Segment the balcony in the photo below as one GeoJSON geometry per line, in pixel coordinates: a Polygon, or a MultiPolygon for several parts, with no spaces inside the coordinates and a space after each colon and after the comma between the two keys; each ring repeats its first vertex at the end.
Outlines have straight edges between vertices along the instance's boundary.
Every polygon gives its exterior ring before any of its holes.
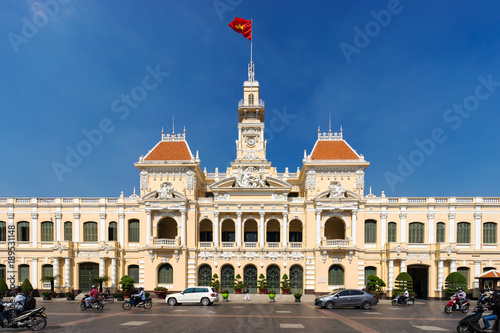
{"type": "Polygon", "coordinates": [[[258,247],[258,243],[256,242],[244,242],[244,247],[247,248],[256,248],[258,247]]]}
{"type": "Polygon", "coordinates": [[[279,248],[280,246],[280,242],[267,242],[266,245],[269,248],[279,248]]]}
{"type": "Polygon", "coordinates": [[[350,240],[342,239],[327,239],[322,241],[322,247],[333,248],[343,248],[348,247],[352,244],[350,244],[350,240]]]}
{"type": "Polygon", "coordinates": [[[154,239],[154,246],[179,246],[179,240],[177,239],[154,239]]]}
{"type": "Polygon", "coordinates": [[[263,100],[262,99],[256,100],[243,99],[239,101],[238,106],[239,110],[241,108],[265,108],[265,104],[263,100]]]}
{"type": "Polygon", "coordinates": [[[289,242],[289,247],[293,249],[299,249],[303,247],[303,243],[301,242],[289,242]]]}
{"type": "Polygon", "coordinates": [[[213,242],[199,242],[199,243],[198,247],[201,248],[212,248],[213,246],[213,242]]]}
{"type": "Polygon", "coordinates": [[[235,242],[222,242],[221,245],[222,248],[235,248],[236,246],[235,247],[235,242]]]}

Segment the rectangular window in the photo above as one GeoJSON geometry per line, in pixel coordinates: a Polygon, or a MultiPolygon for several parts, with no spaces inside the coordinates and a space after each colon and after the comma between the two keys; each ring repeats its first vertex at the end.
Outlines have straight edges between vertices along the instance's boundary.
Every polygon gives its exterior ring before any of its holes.
{"type": "Polygon", "coordinates": [[[488,222],[483,225],[483,243],[492,244],[498,243],[497,242],[497,238],[496,223],[488,222]]]}
{"type": "Polygon", "coordinates": [[[213,240],[213,235],[212,231],[201,231],[200,234],[200,241],[203,242],[212,242],[213,240]]]}
{"type": "Polygon", "coordinates": [[[65,222],[64,225],[64,240],[67,241],[72,241],[72,223],[70,222],[65,222]]]}
{"type": "Polygon", "coordinates": [[[443,223],[437,223],[436,230],[436,243],[446,242],[445,241],[445,224],[443,223]]]}
{"type": "Polygon", "coordinates": [[[50,276],[50,277],[54,276],[53,271],[53,266],[51,265],[44,265],[42,271],[42,277],[46,276],[50,276]]]}
{"type": "Polygon", "coordinates": [[[468,285],[469,279],[469,269],[466,267],[461,267],[457,269],[457,272],[463,275],[465,278],[467,282],[467,286],[468,285]]]}
{"type": "Polygon", "coordinates": [[[251,231],[249,232],[245,232],[244,235],[244,241],[247,242],[257,242],[257,232],[251,231]]]}
{"type": "Polygon", "coordinates": [[[0,242],[5,242],[7,238],[6,235],[6,223],[2,221],[0,221],[0,242]]]}
{"type": "Polygon", "coordinates": [[[44,242],[53,242],[54,240],[54,232],[53,223],[51,222],[43,222],[41,225],[41,241],[44,242]]]}
{"type": "Polygon", "coordinates": [[[20,265],[19,268],[19,282],[22,283],[25,279],[29,279],[29,266],[27,265],[20,265]]]}
{"type": "Polygon", "coordinates": [[[131,265],[130,267],[129,265],[128,273],[129,277],[133,278],[136,283],[139,281],[139,267],[136,265],[131,265]]]}
{"type": "Polygon", "coordinates": [[[289,241],[292,242],[302,242],[302,232],[289,232],[289,241]]]}
{"type": "Polygon", "coordinates": [[[140,235],[139,234],[139,221],[137,220],[133,220],[129,221],[129,242],[133,242],[135,243],[139,242],[140,235]]]}
{"type": "Polygon", "coordinates": [[[268,231],[267,234],[267,242],[280,242],[280,232],[276,232],[268,231]]]}
{"type": "Polygon", "coordinates": [[[409,224],[409,243],[424,243],[424,224],[415,222],[409,224]]]}
{"type": "Polygon", "coordinates": [[[235,232],[233,231],[228,231],[230,232],[224,231],[226,232],[222,232],[222,241],[225,242],[235,242],[235,232]]]}
{"type": "Polygon", "coordinates": [[[457,224],[457,243],[468,244],[470,243],[470,224],[466,222],[461,222],[457,224]]]}
{"type": "Polygon", "coordinates": [[[376,243],[376,222],[374,221],[366,221],[365,224],[365,243],[376,243]]]}
{"type": "Polygon", "coordinates": [[[397,242],[397,224],[393,222],[392,222],[388,224],[388,242],[397,242]]]}
{"type": "Polygon", "coordinates": [[[17,240],[20,241],[29,241],[29,223],[27,222],[19,222],[17,225],[17,240]]]}
{"type": "Polygon", "coordinates": [[[84,223],[84,242],[97,242],[98,238],[97,231],[97,223],[95,222],[88,222],[84,223]]]}
{"type": "Polygon", "coordinates": [[[111,241],[117,241],[117,224],[116,222],[112,222],[109,224],[108,231],[108,240],[111,241]]]}

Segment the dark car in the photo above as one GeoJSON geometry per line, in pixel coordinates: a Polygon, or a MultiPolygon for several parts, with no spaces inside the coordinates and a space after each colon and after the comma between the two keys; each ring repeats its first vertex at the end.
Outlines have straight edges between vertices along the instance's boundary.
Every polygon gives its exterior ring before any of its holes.
{"type": "Polygon", "coordinates": [[[334,307],[359,307],[363,309],[367,310],[378,303],[378,298],[374,295],[361,290],[353,289],[345,289],[343,290],[338,290],[326,295],[321,296],[315,299],[315,305],[324,308],[331,309],[334,307]]]}

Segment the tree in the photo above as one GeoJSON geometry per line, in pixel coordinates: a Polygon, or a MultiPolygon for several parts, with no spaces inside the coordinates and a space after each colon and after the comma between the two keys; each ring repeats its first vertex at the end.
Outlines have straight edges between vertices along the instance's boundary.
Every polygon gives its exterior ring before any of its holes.
{"type": "Polygon", "coordinates": [[[220,282],[218,278],[218,276],[216,273],[212,275],[214,276],[210,278],[211,282],[208,284],[216,291],[218,291],[220,287],[220,282]]]}
{"type": "Polygon", "coordinates": [[[463,288],[464,292],[467,292],[467,281],[465,277],[461,274],[457,272],[454,272],[449,274],[445,280],[445,292],[450,295],[455,294],[458,290],[459,286],[463,288]]]}
{"type": "Polygon", "coordinates": [[[395,287],[393,292],[393,296],[397,295],[402,293],[404,288],[408,288],[407,289],[410,294],[413,292],[413,280],[411,276],[406,272],[402,272],[396,277],[395,282],[395,287]]]}
{"type": "Polygon", "coordinates": [[[4,295],[9,289],[7,285],[5,280],[2,278],[0,278],[0,297],[4,296],[4,295]]]}
{"type": "Polygon", "coordinates": [[[282,289],[290,289],[291,284],[289,279],[287,275],[288,274],[284,274],[282,277],[281,286],[282,289]]]}
{"type": "Polygon", "coordinates": [[[261,273],[259,276],[258,284],[258,288],[261,289],[267,289],[269,286],[267,280],[263,274],[261,273]]]}
{"type": "Polygon", "coordinates": [[[42,282],[50,282],[51,288],[51,293],[54,293],[54,289],[55,281],[60,278],[61,278],[61,275],[55,275],[53,276],[43,276],[41,279],[42,282]]]}
{"type": "Polygon", "coordinates": [[[30,294],[33,290],[32,284],[30,282],[28,278],[26,278],[21,285],[23,294],[24,293],[30,294]]]}
{"type": "Polygon", "coordinates": [[[99,284],[99,292],[102,293],[103,291],[103,284],[108,281],[109,281],[109,277],[106,275],[98,277],[92,277],[90,281],[91,284],[99,284]]]}
{"type": "Polygon", "coordinates": [[[377,276],[373,274],[370,274],[367,279],[368,280],[367,282],[366,291],[370,293],[380,292],[382,287],[385,287],[386,285],[384,281],[377,276]]]}
{"type": "Polygon", "coordinates": [[[129,291],[132,289],[134,281],[135,280],[127,275],[124,275],[120,280],[119,284],[123,285],[122,286],[122,290],[125,291],[129,291]]]}
{"type": "Polygon", "coordinates": [[[234,279],[233,286],[234,289],[242,289],[244,288],[244,284],[242,280],[241,279],[241,275],[239,274],[238,273],[234,279]]]}

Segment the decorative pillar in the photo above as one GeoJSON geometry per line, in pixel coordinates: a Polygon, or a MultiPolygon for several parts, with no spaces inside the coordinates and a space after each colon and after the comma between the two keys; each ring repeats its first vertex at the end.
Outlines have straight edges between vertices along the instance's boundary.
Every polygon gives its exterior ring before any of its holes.
{"type": "Polygon", "coordinates": [[[238,128],[238,150],[241,150],[242,148],[242,140],[243,140],[241,128],[239,126],[238,128]]]}
{"type": "Polygon", "coordinates": [[[321,211],[320,209],[316,209],[315,214],[316,212],[316,247],[321,247],[321,211]]]}
{"type": "Polygon", "coordinates": [[[387,213],[385,212],[386,208],[387,207],[382,207],[382,209],[384,212],[380,214],[381,222],[381,245],[384,246],[387,241],[387,213]]]}
{"type": "MultiPolygon", "coordinates": [[[[481,212],[477,212],[474,214],[475,224],[475,248],[476,250],[480,250],[481,248],[481,219],[482,215],[481,212]]],[[[476,209],[480,209],[478,206],[476,209]]],[[[476,275],[477,276],[479,273],[476,275]]]]}
{"type": "Polygon", "coordinates": [[[259,234],[260,247],[263,248],[265,247],[266,238],[265,237],[265,213],[266,212],[262,211],[259,213],[260,217],[260,236],[259,234]]]}
{"type": "Polygon", "coordinates": [[[239,212],[237,212],[237,236],[236,234],[237,247],[240,248],[241,246],[241,237],[242,219],[242,214],[239,210],[239,212]]]}
{"type": "Polygon", "coordinates": [[[451,206],[450,207],[450,213],[448,214],[449,224],[448,222],[449,228],[449,241],[450,243],[454,243],[456,242],[455,235],[455,229],[456,231],[455,224],[455,207],[451,206]]]}
{"type": "Polygon", "coordinates": [[[451,260],[450,263],[450,273],[456,272],[457,271],[456,268],[456,260],[451,260]]]}
{"type": "MultiPolygon", "coordinates": [[[[476,277],[480,275],[481,273],[480,269],[481,267],[481,260],[477,260],[475,261],[474,262],[474,277],[476,277]]],[[[479,288],[479,279],[475,278],[474,281],[474,288],[477,289],[479,288]]]]}
{"type": "Polygon", "coordinates": [[[392,291],[394,287],[394,259],[389,259],[389,263],[388,280],[388,290],[392,291]]]}
{"type": "Polygon", "coordinates": [[[185,209],[181,209],[181,246],[186,246],[186,209],[184,208],[185,209]]]}
{"type": "Polygon", "coordinates": [[[38,280],[39,282],[38,275],[38,258],[31,258],[32,262],[31,264],[32,272],[31,278],[30,281],[31,282],[34,289],[37,289],[38,287],[38,280]]]}
{"type": "Polygon", "coordinates": [[[111,261],[111,281],[112,287],[115,287],[117,285],[116,262],[116,258],[112,258],[111,261]]]}
{"type": "Polygon", "coordinates": [[[152,213],[150,209],[146,209],[147,218],[146,225],[146,244],[149,244],[152,234],[152,213]]]}
{"type": "Polygon", "coordinates": [[[283,222],[282,220],[283,226],[283,230],[282,245],[285,250],[287,247],[288,231],[288,219],[287,221],[288,212],[284,211],[286,212],[283,212],[283,222]]]}
{"type": "MultiPolygon", "coordinates": [[[[61,230],[62,227],[61,224],[62,213],[58,212],[56,213],[55,214],[56,224],[55,228],[56,232],[56,241],[62,241],[61,230]]],[[[56,273],[55,275],[57,275],[56,273]]]]}
{"type": "Polygon", "coordinates": [[[401,272],[406,272],[406,259],[401,259],[400,262],[400,268],[401,272]]]}
{"type": "Polygon", "coordinates": [[[217,249],[219,246],[219,212],[217,211],[215,212],[214,213],[214,235],[213,233],[214,247],[217,249]]]}
{"type": "Polygon", "coordinates": [[[427,243],[435,243],[435,235],[434,237],[435,228],[434,219],[435,215],[433,211],[433,207],[429,207],[429,213],[427,214],[428,222],[428,239],[427,243]]]}
{"type": "Polygon", "coordinates": [[[400,219],[401,230],[400,234],[400,238],[402,243],[406,243],[407,242],[406,237],[407,233],[406,228],[406,219],[407,215],[406,211],[406,207],[401,207],[402,211],[399,215],[400,219]]]}
{"type": "Polygon", "coordinates": [[[70,259],[69,257],[65,257],[65,263],[64,267],[65,271],[64,278],[65,276],[65,283],[64,281],[65,287],[70,287],[70,259]]]}
{"type": "Polygon", "coordinates": [[[124,233],[124,220],[125,214],[121,213],[119,213],[118,216],[119,220],[118,225],[118,229],[120,246],[123,247],[124,247],[124,240],[125,242],[124,233]]]}
{"type": "Polygon", "coordinates": [[[106,241],[106,213],[100,213],[100,230],[99,241],[103,242],[106,241]]]}
{"type": "Polygon", "coordinates": [[[32,243],[33,247],[37,248],[38,234],[38,213],[32,213],[32,221],[31,225],[32,231],[32,243]]]}
{"type": "Polygon", "coordinates": [[[438,289],[441,293],[443,286],[444,268],[444,260],[438,260],[438,289]]]}
{"type": "Polygon", "coordinates": [[[352,212],[352,219],[351,217],[352,223],[352,232],[353,246],[356,247],[357,245],[357,215],[358,211],[357,209],[353,209],[352,212]]]}
{"type": "Polygon", "coordinates": [[[99,275],[100,277],[105,275],[105,258],[102,258],[101,256],[100,260],[99,271],[99,275]]]}
{"type": "MultiPolygon", "coordinates": [[[[57,257],[53,257],[53,272],[54,276],[59,275],[59,258],[57,257]]],[[[57,287],[59,286],[59,278],[56,278],[54,281],[54,286],[57,287]]]]}
{"type": "Polygon", "coordinates": [[[77,213],[73,213],[74,219],[74,237],[73,242],[80,242],[80,213],[76,212],[77,213]]]}

